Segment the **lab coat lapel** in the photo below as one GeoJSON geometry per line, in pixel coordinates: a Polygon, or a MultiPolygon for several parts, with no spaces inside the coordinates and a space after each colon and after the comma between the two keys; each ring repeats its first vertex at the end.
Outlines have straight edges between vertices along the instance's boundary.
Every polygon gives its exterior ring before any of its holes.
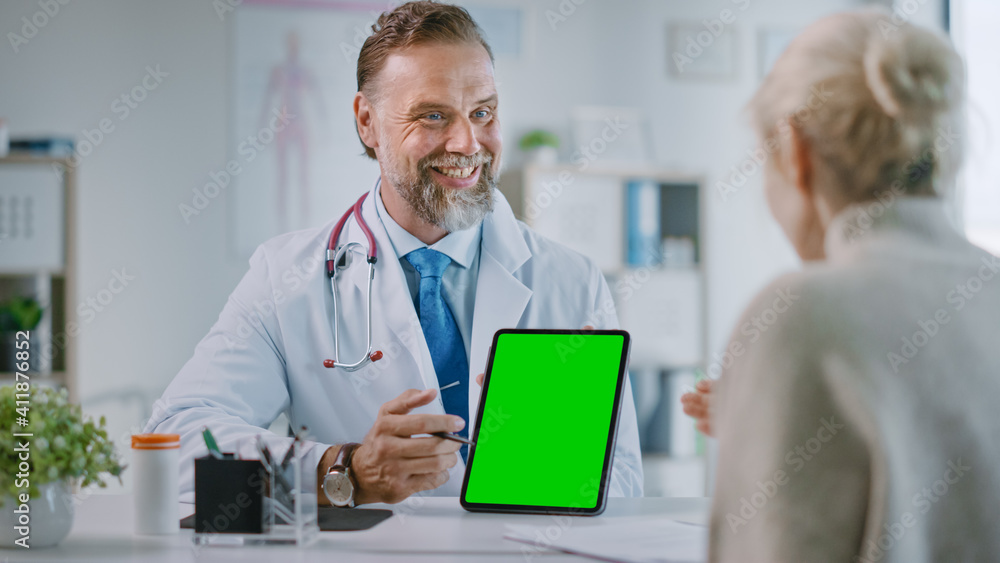
{"type": "MultiPolygon", "coordinates": [[[[474,382],[477,375],[485,371],[489,348],[495,333],[499,329],[516,327],[532,295],[532,291],[512,274],[531,258],[531,254],[509,205],[502,195],[496,192],[496,203],[493,212],[484,220],[470,351],[470,381],[474,382]]],[[[481,387],[473,382],[470,386],[469,401],[470,423],[476,419],[481,387]]]]}
{"type": "MultiPolygon", "coordinates": [[[[403,349],[416,363],[424,388],[437,388],[438,384],[429,352],[406,283],[403,272],[384,227],[378,217],[374,198],[379,197],[374,187],[364,202],[362,208],[362,215],[376,239],[378,257],[373,285],[373,346],[387,356],[396,353],[395,347],[384,347],[376,337],[380,327],[387,328],[402,345],[403,349]]],[[[355,264],[348,270],[356,288],[360,291],[359,298],[363,299],[367,293],[368,275],[367,264],[355,264]]],[[[363,232],[357,222],[352,220],[348,224],[348,240],[366,242],[363,232]]],[[[395,358],[385,358],[397,365],[395,358]]]]}

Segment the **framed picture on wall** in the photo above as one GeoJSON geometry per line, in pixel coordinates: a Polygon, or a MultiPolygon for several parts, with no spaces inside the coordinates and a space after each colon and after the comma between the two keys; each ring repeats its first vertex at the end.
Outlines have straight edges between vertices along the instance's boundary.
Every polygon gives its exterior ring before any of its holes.
{"type": "Polygon", "coordinates": [[[734,27],[720,24],[720,27],[712,28],[701,22],[672,22],[667,25],[667,56],[668,74],[677,79],[694,79],[727,80],[734,78],[738,75],[738,55],[737,51],[738,35],[734,27]]]}
{"type": "Polygon", "coordinates": [[[356,67],[359,51],[384,5],[316,0],[244,0],[226,20],[231,26],[231,131],[228,167],[210,172],[210,179],[221,187],[212,189],[214,194],[226,190],[229,201],[231,243],[235,256],[245,260],[260,243],[280,233],[320,226],[341,213],[378,178],[378,164],[364,156],[351,109],[356,88],[356,67]]]}
{"type": "Polygon", "coordinates": [[[515,60],[521,58],[526,51],[525,14],[521,8],[515,7],[505,7],[466,5],[465,8],[482,29],[494,55],[499,58],[515,60]]]}

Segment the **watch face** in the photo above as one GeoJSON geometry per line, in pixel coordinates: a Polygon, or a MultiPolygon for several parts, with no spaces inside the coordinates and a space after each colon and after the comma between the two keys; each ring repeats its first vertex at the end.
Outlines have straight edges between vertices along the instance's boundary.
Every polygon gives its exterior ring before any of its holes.
{"type": "Polygon", "coordinates": [[[336,506],[347,506],[351,501],[353,497],[353,485],[349,478],[345,473],[339,472],[331,472],[325,477],[323,485],[324,491],[330,502],[336,506]]]}

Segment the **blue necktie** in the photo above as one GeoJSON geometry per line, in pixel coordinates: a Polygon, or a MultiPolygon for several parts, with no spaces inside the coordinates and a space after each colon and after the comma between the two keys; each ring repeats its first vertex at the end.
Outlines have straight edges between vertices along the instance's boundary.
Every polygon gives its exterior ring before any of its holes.
{"type": "MultiPolygon", "coordinates": [[[[404,256],[420,275],[418,307],[418,314],[422,330],[428,345],[440,388],[452,385],[440,391],[441,397],[446,413],[458,416],[466,421],[466,426],[458,433],[464,437],[468,437],[468,365],[464,343],[453,315],[442,294],[442,275],[451,260],[447,255],[429,248],[421,248],[404,256]]],[[[461,449],[463,460],[467,460],[467,446],[463,445],[461,449]]]]}

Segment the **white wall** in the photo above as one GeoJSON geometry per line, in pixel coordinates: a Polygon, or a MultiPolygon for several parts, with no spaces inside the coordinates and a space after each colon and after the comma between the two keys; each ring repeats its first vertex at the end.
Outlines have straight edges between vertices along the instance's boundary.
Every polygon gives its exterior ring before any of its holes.
{"type": "MultiPolygon", "coordinates": [[[[107,117],[116,127],[80,165],[79,254],[80,259],[79,298],[93,297],[122,268],[136,279],[84,328],[80,337],[80,395],[89,411],[108,414],[114,436],[141,422],[140,400],[124,407],[100,398],[132,390],[151,402],[175,374],[214,321],[247,264],[227,250],[227,194],[222,195],[189,225],[182,222],[176,207],[228,160],[229,28],[205,0],[144,1],[96,0],[69,3],[16,53],[7,42],[0,47],[0,114],[7,118],[13,135],[56,133],[78,137],[107,117]],[[169,75],[124,119],[112,110],[113,100],[142,83],[146,67],[158,67],[169,75]]],[[[752,0],[736,21],[740,54],[738,78],[727,82],[674,81],[667,76],[666,22],[675,18],[700,21],[736,4],[728,0],[701,2],[673,0],[587,0],[553,30],[544,14],[571,0],[493,0],[483,5],[518,5],[525,8],[528,51],[519,61],[500,60],[497,64],[508,165],[517,166],[517,137],[529,128],[544,127],[569,135],[569,109],[582,103],[639,106],[647,112],[653,125],[655,154],[662,163],[705,174],[712,187],[754,143],[740,110],[757,83],[755,45],[758,26],[796,29],[825,13],[859,4],[854,0],[752,0]]],[[[719,349],[744,303],[768,279],[796,262],[765,209],[758,175],[730,202],[710,197],[709,323],[711,349],[719,349]]],[[[21,19],[41,10],[36,1],[0,3],[0,32],[20,32],[21,19]]],[[[344,204],[368,185],[370,178],[347,178],[339,196],[344,204]]],[[[938,8],[923,6],[921,16],[938,8]]]]}
{"type": "MultiPolygon", "coordinates": [[[[61,134],[83,138],[81,130],[97,128],[101,119],[109,118],[115,127],[79,165],[78,253],[79,261],[78,299],[93,297],[112,280],[115,270],[136,278],[88,323],[83,317],[80,345],[80,395],[89,411],[108,413],[114,437],[141,421],[140,401],[152,401],[184,362],[221,310],[227,295],[242,274],[245,266],[226,257],[226,202],[208,207],[199,221],[184,225],[176,208],[227,155],[227,33],[207,2],[70,2],[15,54],[7,41],[0,48],[0,113],[7,117],[12,134],[61,134]],[[148,65],[169,74],[125,119],[111,108],[115,99],[142,83],[148,65]],[[95,398],[137,389],[144,398],[122,407],[95,398]]],[[[20,32],[22,18],[41,10],[36,2],[6,2],[0,5],[3,32],[20,32]]]]}

